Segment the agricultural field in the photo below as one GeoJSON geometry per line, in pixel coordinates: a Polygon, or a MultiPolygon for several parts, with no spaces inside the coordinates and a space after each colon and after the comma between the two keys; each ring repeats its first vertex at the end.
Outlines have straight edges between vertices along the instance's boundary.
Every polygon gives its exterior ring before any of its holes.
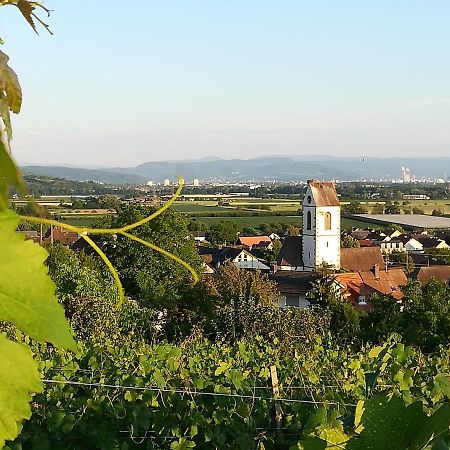
{"type": "MultiPolygon", "coordinates": [[[[404,208],[410,209],[417,208],[421,209],[425,214],[431,215],[434,210],[439,210],[446,214],[450,214],[450,200],[446,199],[439,200],[394,200],[391,202],[397,201],[403,213],[404,208]]],[[[366,208],[367,208],[369,213],[372,213],[372,209],[374,205],[379,204],[383,205],[387,202],[383,201],[361,201],[360,204],[366,208]]],[[[345,205],[350,203],[350,201],[341,200],[341,206],[345,205]]]]}
{"type": "MultiPolygon", "coordinates": [[[[206,223],[208,226],[213,225],[225,220],[231,221],[238,224],[244,228],[249,227],[256,227],[262,224],[291,224],[301,226],[302,220],[300,216],[258,216],[254,217],[199,217],[194,219],[206,223]]],[[[342,229],[361,228],[384,228],[380,225],[376,225],[372,223],[360,221],[352,219],[342,218],[341,221],[341,225],[342,229]]]]}

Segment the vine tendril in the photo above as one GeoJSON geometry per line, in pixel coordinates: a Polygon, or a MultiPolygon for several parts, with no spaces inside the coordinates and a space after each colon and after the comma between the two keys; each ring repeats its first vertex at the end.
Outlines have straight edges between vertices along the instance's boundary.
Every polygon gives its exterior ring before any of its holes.
{"type": "Polygon", "coordinates": [[[173,196],[160,208],[152,214],[138,221],[120,228],[99,228],[79,227],[54,220],[30,216],[19,216],[22,221],[50,225],[78,233],[93,249],[100,257],[104,262],[112,275],[118,290],[119,298],[116,306],[119,308],[122,304],[124,299],[124,293],[122,284],[117,271],[107,256],[101,249],[89,236],[99,234],[120,234],[149,248],[156,251],[180,264],[190,272],[193,277],[194,286],[199,280],[199,276],[193,267],[182,259],[150,242],[128,233],[128,231],[143,225],[149,222],[161,214],[171,206],[180,195],[185,181],[180,177],[178,177],[179,185],[173,196]]]}

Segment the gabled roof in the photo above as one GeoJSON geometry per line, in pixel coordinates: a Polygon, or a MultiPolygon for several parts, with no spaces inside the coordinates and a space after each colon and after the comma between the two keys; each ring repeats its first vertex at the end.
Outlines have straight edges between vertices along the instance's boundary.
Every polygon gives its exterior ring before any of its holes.
{"type": "Polygon", "coordinates": [[[447,283],[450,281],[450,265],[437,265],[435,266],[425,267],[421,267],[419,271],[417,276],[417,280],[423,285],[428,283],[433,278],[440,282],[447,283]]]}
{"type": "Polygon", "coordinates": [[[276,260],[277,265],[280,266],[303,267],[304,266],[302,258],[302,236],[287,236],[284,241],[276,260]]]}
{"type": "Polygon", "coordinates": [[[340,204],[335,187],[334,182],[329,182],[313,180],[308,180],[308,184],[311,190],[315,205],[319,207],[326,206],[339,206],[340,204]]]}
{"type": "Polygon", "coordinates": [[[345,269],[351,271],[369,271],[374,265],[378,265],[380,267],[384,267],[384,261],[380,247],[374,246],[372,247],[348,248],[341,248],[340,261],[340,265],[341,269],[345,269]]]}
{"type": "Polygon", "coordinates": [[[365,239],[369,236],[370,232],[369,230],[355,230],[351,232],[351,236],[355,238],[356,239],[361,240],[365,239]]]}
{"type": "Polygon", "coordinates": [[[363,283],[377,292],[387,295],[393,295],[395,298],[400,299],[404,296],[399,286],[407,285],[407,278],[402,268],[394,268],[386,271],[380,270],[377,278],[372,271],[362,271],[360,272],[363,283]]]}
{"type": "Polygon", "coordinates": [[[407,278],[402,268],[396,268],[385,271],[383,269],[376,272],[374,270],[335,274],[335,281],[345,290],[349,291],[350,294],[363,295],[369,295],[375,292],[387,295],[391,295],[399,301],[403,296],[401,289],[402,286],[407,284],[407,278]]]}
{"type": "Polygon", "coordinates": [[[245,253],[247,255],[252,259],[258,260],[256,257],[246,250],[242,248],[232,247],[226,247],[219,249],[202,246],[198,247],[198,251],[201,257],[204,262],[213,266],[213,267],[217,267],[222,264],[228,261],[234,261],[241,253],[245,253]]]}
{"type": "Polygon", "coordinates": [[[424,248],[434,248],[443,243],[446,245],[445,241],[433,236],[420,235],[414,234],[416,235],[412,235],[412,237],[422,244],[424,248]]]}
{"type": "Polygon", "coordinates": [[[261,242],[265,242],[269,243],[273,242],[269,236],[239,236],[238,240],[240,244],[250,247],[260,244],[261,242]]]}
{"type": "Polygon", "coordinates": [[[278,271],[269,275],[269,279],[276,282],[279,291],[283,294],[305,294],[309,292],[312,288],[312,284],[311,284],[314,279],[314,274],[311,272],[280,271],[279,271],[278,271]]]}

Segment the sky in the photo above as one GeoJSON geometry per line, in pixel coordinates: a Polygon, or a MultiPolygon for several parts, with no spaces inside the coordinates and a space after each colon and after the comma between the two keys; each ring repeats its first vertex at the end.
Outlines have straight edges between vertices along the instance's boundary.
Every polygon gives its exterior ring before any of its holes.
{"type": "Polygon", "coordinates": [[[132,2],[113,0],[46,0],[45,5],[54,11],[48,21],[54,34],[50,36],[42,29],[38,37],[13,7],[1,7],[0,34],[5,41],[2,50],[10,56],[10,64],[19,75],[24,95],[22,112],[13,119],[14,134],[13,153],[19,163],[58,164],[81,166],[133,166],[146,161],[213,157],[230,158],[250,158],[267,155],[412,156],[450,156],[450,1],[380,0],[375,2],[322,0],[136,0],[132,2]]]}

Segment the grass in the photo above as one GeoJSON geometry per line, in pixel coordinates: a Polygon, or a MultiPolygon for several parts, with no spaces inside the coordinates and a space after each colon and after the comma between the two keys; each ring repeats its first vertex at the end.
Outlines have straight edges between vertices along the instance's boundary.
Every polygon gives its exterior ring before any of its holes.
{"type": "MultiPolygon", "coordinates": [[[[300,216],[261,216],[257,217],[200,217],[195,219],[205,223],[209,226],[227,220],[238,224],[244,228],[249,227],[256,227],[262,224],[291,224],[301,226],[302,221],[300,216]]],[[[374,223],[365,222],[352,219],[342,218],[341,221],[341,225],[342,229],[359,228],[377,228],[381,229],[385,227],[382,226],[373,224],[374,223]]]]}
{"type": "Polygon", "coordinates": [[[92,216],[86,215],[79,215],[77,216],[71,217],[65,216],[67,217],[61,217],[60,222],[66,223],[70,225],[81,227],[88,227],[92,226],[94,222],[104,217],[105,216],[97,215],[92,216]]]}

